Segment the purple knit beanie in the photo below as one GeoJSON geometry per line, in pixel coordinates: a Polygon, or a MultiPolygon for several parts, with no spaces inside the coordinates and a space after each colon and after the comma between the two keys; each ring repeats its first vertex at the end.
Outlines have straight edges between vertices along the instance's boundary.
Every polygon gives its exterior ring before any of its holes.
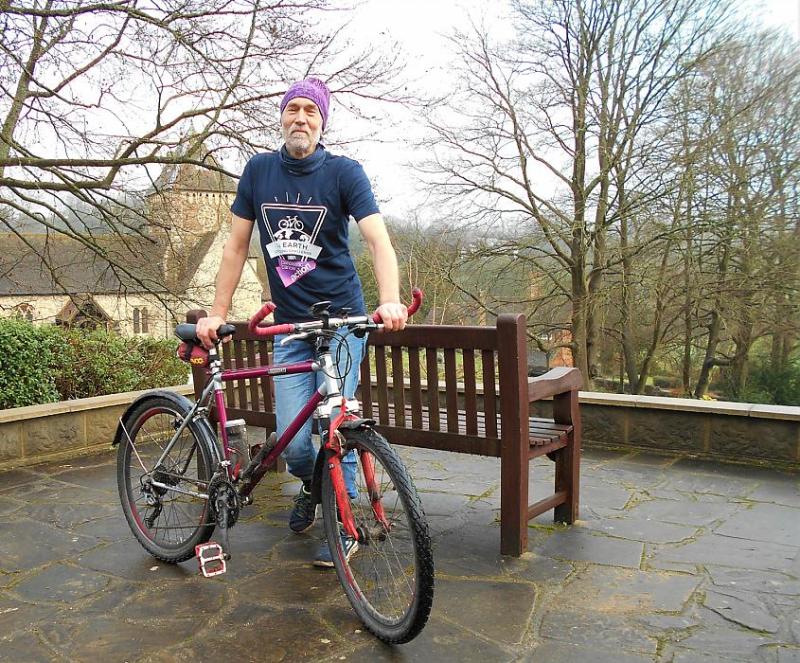
{"type": "Polygon", "coordinates": [[[297,97],[301,97],[309,99],[315,103],[319,109],[322,119],[322,127],[324,130],[327,123],[330,97],[330,91],[324,82],[316,78],[309,78],[293,83],[288,89],[283,98],[280,105],[280,111],[282,114],[286,106],[291,100],[297,97]]]}

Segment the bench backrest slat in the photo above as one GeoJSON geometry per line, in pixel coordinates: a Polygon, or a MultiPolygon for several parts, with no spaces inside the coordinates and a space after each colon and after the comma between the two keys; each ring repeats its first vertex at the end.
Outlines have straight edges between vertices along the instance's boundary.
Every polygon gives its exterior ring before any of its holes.
{"type": "MultiPolygon", "coordinates": [[[[236,398],[235,384],[232,382],[227,382],[225,385],[226,408],[232,406],[238,408],[238,404],[236,398]]],[[[222,351],[222,363],[224,369],[231,369],[233,364],[231,343],[229,342],[221,345],[222,351]]]]}
{"type": "MultiPolygon", "coordinates": [[[[373,419],[373,398],[374,396],[372,383],[371,360],[371,354],[368,347],[364,359],[361,364],[360,371],[360,381],[361,397],[362,413],[365,418],[369,419],[373,419]]],[[[374,352],[371,353],[374,357],[374,352]]]]}
{"type": "Polygon", "coordinates": [[[429,413],[429,430],[434,431],[441,431],[439,415],[439,390],[438,367],[438,357],[436,347],[426,347],[426,359],[427,393],[427,401],[429,413]]]}
{"type": "Polygon", "coordinates": [[[386,366],[385,348],[382,346],[375,346],[375,358],[377,387],[375,395],[378,401],[378,419],[380,424],[389,425],[388,402],[388,388],[386,366]]]}
{"type": "MultiPolygon", "coordinates": [[[[249,379],[249,395],[251,407],[255,409],[259,404],[259,389],[258,380],[254,379],[249,379]]],[[[256,341],[249,341],[244,343],[247,356],[248,367],[253,367],[257,365],[256,356],[256,341]]]]}
{"type": "Polygon", "coordinates": [[[496,380],[496,370],[495,353],[491,350],[484,350],[481,352],[483,380],[483,398],[485,418],[485,437],[498,438],[497,413],[496,401],[497,397],[496,380]]]}
{"type": "Polygon", "coordinates": [[[412,418],[411,424],[413,428],[419,429],[422,428],[422,405],[421,382],[421,376],[419,352],[419,348],[411,347],[408,351],[409,370],[408,370],[410,390],[410,402],[412,418]]]}
{"type": "Polygon", "coordinates": [[[477,434],[478,428],[477,394],[476,385],[476,374],[475,355],[473,350],[469,349],[462,350],[463,368],[464,396],[465,402],[465,425],[467,434],[477,434]]]}
{"type": "MultiPolygon", "coordinates": [[[[272,396],[272,382],[271,378],[265,376],[259,379],[261,390],[263,409],[269,412],[274,412],[272,396]]],[[[263,365],[271,363],[271,354],[268,348],[267,342],[260,338],[257,342],[259,355],[259,363],[263,365]]]]}
{"type": "MultiPolygon", "coordinates": [[[[244,341],[239,338],[234,337],[230,344],[233,345],[233,351],[236,363],[236,367],[240,369],[244,367],[244,356],[243,347],[244,341]]],[[[238,400],[238,405],[240,409],[248,409],[247,398],[246,380],[237,380],[238,400]]]]}
{"type": "Polygon", "coordinates": [[[444,353],[445,380],[447,431],[451,433],[458,433],[459,429],[458,420],[458,384],[456,370],[456,353],[454,348],[445,348],[444,353]]]}
{"type": "Polygon", "coordinates": [[[405,418],[405,396],[404,381],[405,371],[403,365],[403,355],[402,348],[396,346],[391,348],[392,379],[394,408],[395,421],[395,425],[403,427],[406,425],[405,418]]]}

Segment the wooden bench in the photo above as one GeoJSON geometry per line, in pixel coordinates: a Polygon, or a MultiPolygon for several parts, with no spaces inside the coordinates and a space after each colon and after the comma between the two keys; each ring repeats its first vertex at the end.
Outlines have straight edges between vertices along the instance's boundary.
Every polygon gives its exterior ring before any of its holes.
{"type": "MultiPolygon", "coordinates": [[[[582,380],[578,369],[556,368],[537,378],[528,378],[525,318],[521,315],[503,314],[498,319],[496,327],[413,325],[400,332],[372,334],[369,339],[369,356],[361,363],[361,398],[364,416],[376,420],[378,430],[394,444],[495,457],[501,459],[501,554],[518,556],[527,550],[528,521],[553,508],[555,521],[572,524],[579,514],[580,421],[577,396],[582,380]],[[530,460],[546,454],[555,464],[555,482],[553,495],[529,505],[530,460]],[[530,403],[552,397],[553,418],[530,418],[530,403]],[[440,361],[444,366],[444,378],[440,378],[440,361]]],[[[226,398],[230,417],[242,417],[251,425],[274,428],[272,387],[268,378],[226,384],[226,398]]],[[[270,342],[252,336],[244,323],[235,323],[238,329],[233,341],[223,346],[223,362],[226,367],[252,365],[270,359],[270,342]]],[[[196,392],[205,380],[202,371],[195,369],[196,392]]],[[[193,322],[206,313],[191,310],[186,321],[193,322]]]]}

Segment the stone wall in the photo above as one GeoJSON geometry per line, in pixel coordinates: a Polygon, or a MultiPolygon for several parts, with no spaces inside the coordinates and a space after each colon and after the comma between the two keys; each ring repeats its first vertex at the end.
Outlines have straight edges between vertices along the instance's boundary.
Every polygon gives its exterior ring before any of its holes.
{"type": "MultiPolygon", "coordinates": [[[[641,449],[673,454],[692,455],[729,461],[766,462],[800,468],[800,407],[777,406],[584,392],[580,392],[584,446],[641,449]]],[[[108,447],[113,437],[118,418],[139,391],[37,406],[0,410],[0,469],[89,453],[108,447]]],[[[551,403],[544,401],[532,405],[531,416],[551,416],[551,403]]],[[[191,397],[193,388],[187,385],[172,389],[191,397]]],[[[479,393],[479,408],[483,396],[479,393]]]]}
{"type": "MultiPolygon", "coordinates": [[[[763,405],[743,403],[588,392],[580,392],[581,414],[583,425],[583,444],[587,447],[642,449],[674,454],[687,454],[736,462],[766,461],[800,468],[800,407],[763,405]]],[[[552,417],[552,405],[548,400],[531,404],[531,416],[552,417]]],[[[483,391],[477,387],[478,410],[483,410],[483,391]]],[[[459,391],[459,407],[464,408],[463,393],[459,391]]],[[[443,405],[446,401],[443,389],[438,400],[443,405]]],[[[410,391],[406,388],[405,403],[410,403],[410,391]]]]}
{"type": "MultiPolygon", "coordinates": [[[[47,460],[56,460],[86,454],[109,448],[115,432],[118,419],[130,403],[142,392],[137,391],[54,403],[50,404],[0,410],[0,469],[33,464],[47,460]]],[[[186,385],[170,388],[189,397],[193,394],[192,386],[186,385]]]]}
{"type": "MultiPolygon", "coordinates": [[[[763,405],[731,402],[581,392],[580,397],[585,445],[629,447],[739,461],[763,461],[800,466],[800,407],[763,405]]],[[[537,412],[546,412],[549,404],[541,403],[537,412]]]]}

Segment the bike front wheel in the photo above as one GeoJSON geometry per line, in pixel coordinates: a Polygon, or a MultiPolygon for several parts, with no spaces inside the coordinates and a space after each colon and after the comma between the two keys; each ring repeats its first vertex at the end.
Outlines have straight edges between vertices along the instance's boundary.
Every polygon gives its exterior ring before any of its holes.
{"type": "Polygon", "coordinates": [[[322,502],[325,531],[338,577],[354,610],[370,631],[380,639],[389,643],[406,643],[420,633],[428,619],[432,606],[434,587],[434,569],[430,535],[421,503],[414,486],[400,458],[384,438],[371,429],[355,431],[342,431],[346,448],[355,452],[358,462],[356,477],[357,496],[350,495],[350,506],[359,534],[358,549],[348,557],[349,545],[344,539],[339,519],[333,482],[328,471],[324,472],[322,502]]]}
{"type": "Polygon", "coordinates": [[[123,416],[117,461],[117,483],[123,512],[136,538],[151,555],[168,563],[182,562],[195,555],[195,546],[209,540],[214,528],[207,498],[208,486],[214,471],[214,459],[207,433],[198,422],[192,421],[184,428],[166,453],[165,451],[192,407],[187,399],[154,395],[147,397],[123,416]]]}

